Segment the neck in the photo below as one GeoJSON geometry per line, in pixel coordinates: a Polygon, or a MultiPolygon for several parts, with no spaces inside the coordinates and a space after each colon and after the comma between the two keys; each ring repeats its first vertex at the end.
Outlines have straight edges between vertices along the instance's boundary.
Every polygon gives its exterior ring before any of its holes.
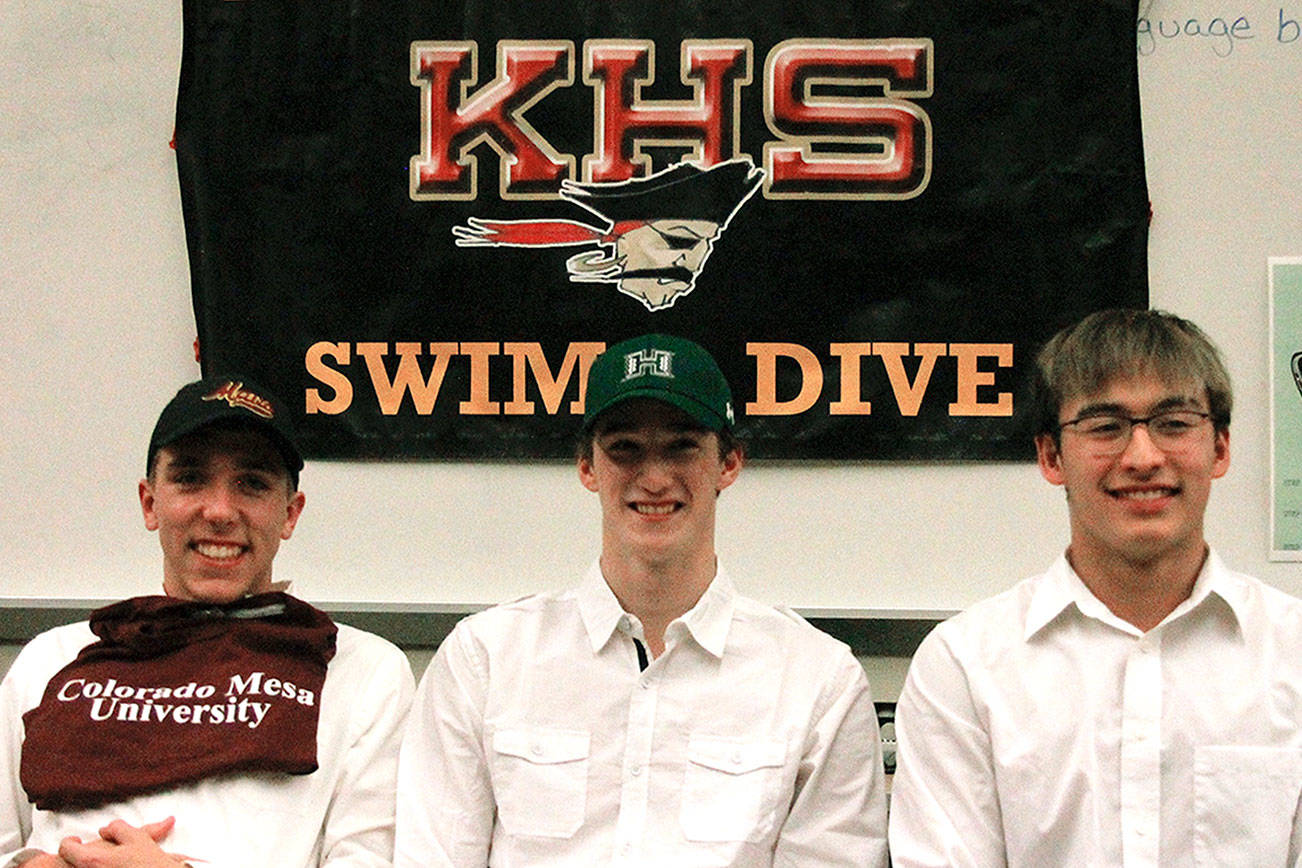
{"type": "Polygon", "coordinates": [[[600,561],[603,577],[625,611],[637,617],[642,625],[647,646],[653,655],[657,656],[664,651],[664,634],[668,624],[688,611],[699,601],[715,575],[716,565],[713,551],[709,550],[705,555],[687,561],[677,560],[662,562],[638,558],[617,557],[603,551],[600,561]]]}
{"type": "Polygon", "coordinates": [[[1122,557],[1097,557],[1085,547],[1071,546],[1068,551],[1069,562],[1086,587],[1115,615],[1145,632],[1152,629],[1164,619],[1191,594],[1208,552],[1205,542],[1180,552],[1150,559],[1129,559],[1122,557]]]}

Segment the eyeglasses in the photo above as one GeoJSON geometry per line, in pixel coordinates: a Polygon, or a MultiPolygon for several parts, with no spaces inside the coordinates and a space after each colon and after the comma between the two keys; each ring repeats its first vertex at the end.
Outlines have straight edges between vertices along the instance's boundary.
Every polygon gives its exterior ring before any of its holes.
{"type": "Polygon", "coordinates": [[[1074,432],[1086,440],[1102,455],[1118,454],[1124,451],[1131,439],[1135,425],[1146,425],[1150,439],[1156,447],[1167,452],[1175,452],[1188,447],[1193,441],[1193,435],[1212,414],[1206,412],[1181,410],[1164,412],[1144,417],[1128,417],[1113,415],[1087,415],[1061,423],[1058,427],[1060,432],[1072,425],[1074,432]]]}

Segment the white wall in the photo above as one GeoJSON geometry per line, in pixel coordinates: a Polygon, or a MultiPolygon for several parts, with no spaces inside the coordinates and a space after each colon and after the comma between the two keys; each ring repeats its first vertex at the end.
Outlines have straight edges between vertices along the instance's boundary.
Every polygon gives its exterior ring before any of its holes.
{"type": "MultiPolygon", "coordinates": [[[[127,0],[0,3],[0,485],[0,593],[17,598],[103,599],[157,591],[157,543],[141,526],[134,493],[154,415],[178,385],[197,376],[184,241],[170,138],[180,49],[180,4],[127,0]]],[[[1277,16],[1302,20],[1302,0],[1244,0],[1217,13],[1247,20],[1252,39],[1186,36],[1188,17],[1207,13],[1197,0],[1152,0],[1144,9],[1150,19],[1180,22],[1180,37],[1154,39],[1140,62],[1153,220],[1151,244],[1152,302],[1200,322],[1223,347],[1237,388],[1232,471],[1217,484],[1209,514],[1209,537],[1232,563],[1302,595],[1302,566],[1268,563],[1267,255],[1302,254],[1301,42],[1279,42],[1277,16]]],[[[873,609],[888,615],[943,612],[961,607],[1046,564],[1066,541],[1061,495],[1024,464],[755,464],[723,498],[719,550],[739,584],[758,596],[813,609],[873,609]]],[[[568,583],[596,552],[597,507],[565,464],[363,464],[314,462],[303,475],[309,509],[277,568],[305,596],[320,601],[467,604],[568,583]]]]}

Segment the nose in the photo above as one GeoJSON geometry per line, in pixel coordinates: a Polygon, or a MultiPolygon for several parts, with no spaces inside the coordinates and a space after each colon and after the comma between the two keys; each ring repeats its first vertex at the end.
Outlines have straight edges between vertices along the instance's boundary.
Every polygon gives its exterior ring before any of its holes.
{"type": "Polygon", "coordinates": [[[1130,438],[1125,448],[1121,454],[1120,459],[1125,466],[1141,469],[1147,469],[1158,466],[1165,461],[1166,453],[1157,446],[1152,440],[1147,423],[1137,423],[1132,426],[1130,438]]]}
{"type": "Polygon", "coordinates": [[[648,492],[659,492],[667,488],[670,483],[669,462],[664,456],[654,453],[646,456],[638,468],[637,480],[639,485],[648,492]]]}
{"type": "Polygon", "coordinates": [[[202,506],[204,519],[216,525],[228,524],[235,519],[237,512],[235,501],[236,494],[229,487],[222,485],[211,485],[205,492],[202,506]]]}

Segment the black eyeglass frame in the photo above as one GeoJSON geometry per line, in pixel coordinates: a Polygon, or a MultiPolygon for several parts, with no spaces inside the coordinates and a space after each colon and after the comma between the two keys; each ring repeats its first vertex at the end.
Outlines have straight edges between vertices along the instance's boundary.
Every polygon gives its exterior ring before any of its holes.
{"type": "MultiPolygon", "coordinates": [[[[1213,419],[1211,412],[1185,409],[1168,409],[1142,417],[1130,417],[1115,413],[1089,413],[1061,423],[1056,426],[1056,432],[1060,435],[1064,428],[1097,419],[1104,419],[1127,423],[1126,431],[1117,433],[1116,441],[1124,449],[1133,436],[1135,426],[1142,424],[1152,432],[1151,422],[1162,417],[1179,415],[1196,416],[1203,420],[1213,419]]],[[[1093,435],[1081,431],[1083,436],[1101,440],[1097,432],[1093,435]]],[[[1159,432],[1158,439],[1167,439],[1168,435],[1159,432]]]]}

